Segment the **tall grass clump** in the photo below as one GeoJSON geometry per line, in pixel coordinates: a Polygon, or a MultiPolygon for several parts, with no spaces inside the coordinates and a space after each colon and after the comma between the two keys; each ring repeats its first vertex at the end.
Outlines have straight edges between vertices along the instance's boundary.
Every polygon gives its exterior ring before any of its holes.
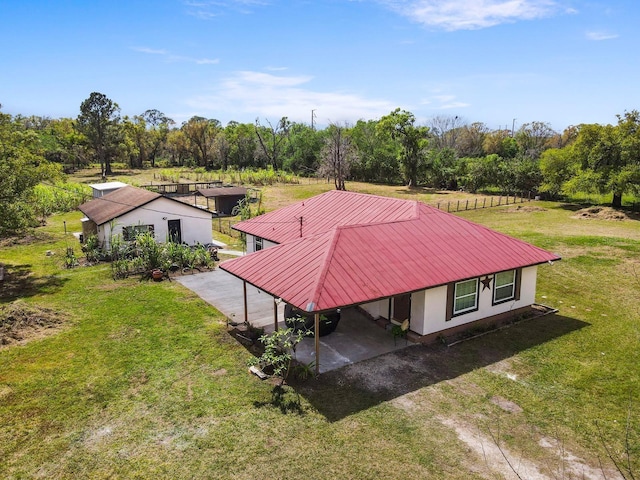
{"type": "Polygon", "coordinates": [[[40,184],[35,187],[34,192],[35,201],[34,206],[38,213],[47,216],[56,213],[64,213],[76,210],[79,205],[90,199],[92,195],[91,188],[86,184],[70,182],[58,182],[54,184],[40,184]]]}

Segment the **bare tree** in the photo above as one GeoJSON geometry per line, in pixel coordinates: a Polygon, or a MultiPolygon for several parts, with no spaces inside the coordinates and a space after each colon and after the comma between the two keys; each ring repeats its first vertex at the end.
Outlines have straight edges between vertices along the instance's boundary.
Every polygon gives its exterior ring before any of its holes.
{"type": "Polygon", "coordinates": [[[261,125],[258,117],[255,122],[255,131],[258,138],[260,149],[260,153],[264,155],[268,164],[270,164],[276,171],[282,167],[281,155],[284,148],[284,142],[288,137],[291,124],[287,117],[282,117],[275,127],[267,120],[268,127],[261,125]]]}
{"type": "Polygon", "coordinates": [[[357,151],[350,138],[346,132],[349,126],[331,123],[328,128],[329,136],[325,139],[325,143],[321,152],[320,161],[319,174],[333,177],[335,186],[337,190],[346,190],[345,184],[345,180],[348,175],[352,164],[357,160],[357,151]]]}
{"type": "Polygon", "coordinates": [[[465,125],[465,121],[460,116],[450,116],[441,115],[433,117],[427,124],[430,128],[430,132],[434,140],[433,146],[438,149],[448,148],[452,149],[456,149],[457,141],[460,133],[460,129],[465,125]]]}

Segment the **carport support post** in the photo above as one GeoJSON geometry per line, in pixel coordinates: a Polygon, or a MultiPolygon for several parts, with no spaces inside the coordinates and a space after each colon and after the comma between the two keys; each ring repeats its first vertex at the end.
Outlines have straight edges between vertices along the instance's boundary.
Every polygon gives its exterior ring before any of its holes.
{"type": "Polygon", "coordinates": [[[247,286],[246,281],[243,281],[243,287],[244,307],[244,320],[248,325],[248,313],[247,292],[247,286]]]}
{"type": "Polygon", "coordinates": [[[274,331],[278,331],[278,312],[277,308],[278,306],[275,296],[273,299],[274,319],[274,331]]]}
{"type": "Polygon", "coordinates": [[[319,333],[319,321],[320,317],[319,313],[315,313],[314,318],[314,325],[315,347],[315,375],[318,376],[320,372],[319,371],[320,365],[319,356],[320,352],[319,333]]]}

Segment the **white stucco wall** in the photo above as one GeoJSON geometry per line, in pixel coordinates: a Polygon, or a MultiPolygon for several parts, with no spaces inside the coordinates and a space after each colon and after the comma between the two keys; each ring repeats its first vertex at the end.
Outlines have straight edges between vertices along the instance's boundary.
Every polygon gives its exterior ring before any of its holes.
{"type": "Polygon", "coordinates": [[[533,266],[522,269],[519,300],[512,300],[492,306],[493,288],[488,289],[482,290],[482,283],[479,287],[478,310],[454,317],[450,320],[446,321],[447,286],[441,286],[424,291],[423,313],[422,317],[418,306],[419,300],[416,293],[412,298],[412,307],[411,330],[422,335],[433,333],[488,317],[531,305],[535,302],[535,296],[537,276],[537,266],[533,266]]]}
{"type": "Polygon", "coordinates": [[[123,227],[138,225],[153,225],[155,239],[163,244],[168,238],[168,221],[173,220],[180,220],[182,241],[190,245],[198,243],[205,244],[212,242],[212,218],[210,212],[202,211],[176,201],[161,197],[143,206],[116,218],[113,230],[111,233],[111,223],[107,223],[98,227],[98,238],[107,249],[110,235],[122,235],[123,227]]]}
{"type": "MultiPolygon", "coordinates": [[[[412,293],[411,299],[411,315],[410,330],[422,335],[426,335],[495,315],[531,305],[535,302],[535,298],[537,275],[537,266],[523,268],[521,275],[520,292],[519,300],[508,301],[497,305],[492,305],[493,295],[493,281],[492,288],[482,291],[482,283],[479,284],[478,310],[454,317],[446,322],[447,308],[447,285],[412,293]]],[[[389,315],[389,299],[376,301],[360,305],[374,318],[382,317],[387,319],[389,315]]]]}
{"type": "Polygon", "coordinates": [[[360,305],[360,307],[368,313],[375,319],[379,317],[388,318],[389,303],[389,299],[380,300],[360,305]]]}
{"type": "MultiPolygon", "coordinates": [[[[253,253],[255,250],[255,236],[253,235],[247,234],[246,237],[246,253],[253,253]]],[[[277,243],[264,239],[263,240],[263,249],[270,248],[274,246],[278,245],[277,243]]]]}

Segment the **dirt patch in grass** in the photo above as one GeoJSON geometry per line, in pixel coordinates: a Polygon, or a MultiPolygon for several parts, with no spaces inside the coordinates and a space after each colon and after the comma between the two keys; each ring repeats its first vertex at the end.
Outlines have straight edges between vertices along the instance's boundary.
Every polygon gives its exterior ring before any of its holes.
{"type": "Polygon", "coordinates": [[[610,207],[597,206],[593,206],[576,211],[572,218],[583,219],[590,219],[609,220],[620,221],[630,219],[635,219],[635,217],[623,211],[617,210],[610,207]]]}
{"type": "Polygon", "coordinates": [[[2,239],[0,239],[0,248],[7,248],[13,246],[18,246],[31,245],[37,243],[47,242],[52,243],[53,241],[53,235],[50,234],[41,230],[33,230],[21,236],[14,236],[2,239]]]}
{"type": "Polygon", "coordinates": [[[15,344],[23,344],[30,340],[43,337],[53,333],[61,327],[66,319],[64,315],[54,310],[42,307],[28,305],[21,301],[16,301],[5,305],[0,306],[0,347],[15,344]]]}
{"type": "Polygon", "coordinates": [[[487,434],[477,427],[467,424],[459,419],[445,418],[440,421],[446,426],[453,429],[459,438],[480,461],[473,462],[477,472],[490,478],[518,479],[547,480],[562,478],[578,478],[586,480],[599,480],[603,478],[620,478],[610,469],[602,469],[588,464],[582,459],[567,450],[565,446],[559,442],[555,442],[544,437],[539,440],[539,446],[542,447],[541,458],[537,460],[525,457],[522,452],[512,450],[506,446],[501,438],[495,438],[496,433],[487,434]]]}
{"type": "Polygon", "coordinates": [[[519,205],[510,207],[501,211],[504,213],[525,213],[540,212],[548,210],[542,207],[527,205],[519,205]]]}

